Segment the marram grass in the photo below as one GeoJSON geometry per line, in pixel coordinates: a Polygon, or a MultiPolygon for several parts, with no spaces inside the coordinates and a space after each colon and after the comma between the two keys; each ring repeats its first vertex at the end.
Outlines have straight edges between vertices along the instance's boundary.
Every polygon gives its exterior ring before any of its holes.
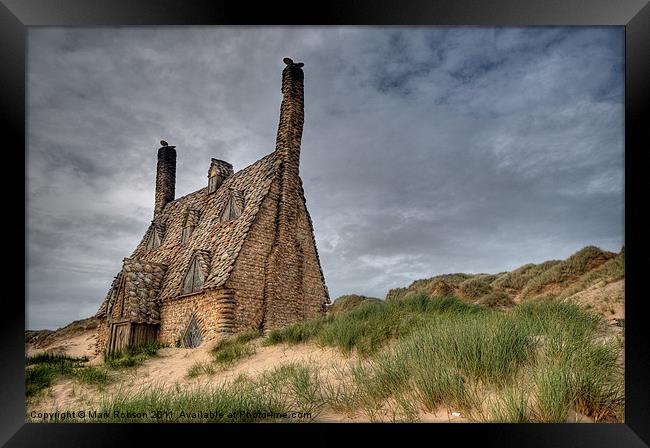
{"type": "MultiPolygon", "coordinates": [[[[262,342],[268,344],[310,342],[339,349],[343,355],[356,354],[347,364],[334,366],[334,372],[322,377],[316,366],[289,364],[252,376],[240,376],[227,383],[183,390],[151,389],[135,393],[106,396],[100,407],[107,414],[122,411],[136,415],[150,409],[170,409],[176,411],[155,421],[191,422],[304,421],[318,420],[324,411],[370,421],[417,421],[422,414],[442,410],[457,411],[474,421],[515,422],[564,422],[575,412],[586,415],[595,421],[623,421],[624,398],[621,339],[608,333],[603,319],[572,304],[551,300],[525,302],[505,312],[466,303],[452,297],[430,297],[425,294],[409,292],[404,298],[388,302],[366,303],[335,316],[320,317],[271,332],[262,342]],[[210,417],[190,413],[210,409],[218,412],[210,417]],[[285,418],[290,412],[301,412],[302,418],[285,418]],[[228,414],[234,409],[241,412],[236,415],[228,414]]],[[[189,377],[212,373],[216,365],[228,366],[253,353],[258,333],[253,332],[222,340],[213,349],[214,361],[192,366],[188,372],[189,377]]],[[[28,369],[41,364],[57,365],[68,374],[75,360],[45,358],[31,361],[28,369]]],[[[152,421],[149,417],[116,419],[112,416],[105,421],[152,421]]],[[[91,378],[98,373],[88,370],[83,375],[91,378]]]]}
{"type": "Polygon", "coordinates": [[[464,303],[452,297],[429,297],[422,293],[409,292],[405,298],[385,303],[364,304],[344,314],[319,318],[273,332],[268,337],[266,343],[298,343],[309,341],[338,348],[344,353],[356,352],[362,358],[356,363],[338,373],[345,378],[337,383],[323,382],[321,395],[331,408],[350,415],[363,414],[372,420],[383,412],[386,403],[404,401],[405,396],[422,411],[429,412],[441,406],[461,410],[485,421],[532,422],[565,422],[572,409],[598,421],[622,420],[624,399],[622,370],[617,359],[621,352],[621,345],[612,339],[604,341],[602,336],[606,326],[601,317],[587,312],[575,305],[550,299],[522,303],[506,313],[464,303]]]}

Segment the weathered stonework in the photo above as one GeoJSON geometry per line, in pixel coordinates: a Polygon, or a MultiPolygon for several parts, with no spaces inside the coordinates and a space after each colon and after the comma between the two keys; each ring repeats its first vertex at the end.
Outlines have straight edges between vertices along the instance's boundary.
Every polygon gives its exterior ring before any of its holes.
{"type": "Polygon", "coordinates": [[[223,289],[219,290],[211,290],[189,295],[183,296],[164,302],[161,307],[161,326],[160,341],[174,347],[181,339],[191,318],[195,317],[203,336],[204,341],[214,340],[222,335],[219,331],[223,308],[221,304],[223,297],[229,297],[228,290],[223,289]]]}
{"type": "Polygon", "coordinates": [[[97,328],[97,341],[95,351],[96,354],[103,354],[106,350],[108,339],[109,325],[106,319],[101,321],[97,328]]]}
{"type": "Polygon", "coordinates": [[[231,176],[234,172],[233,167],[230,163],[220,160],[212,158],[210,167],[208,171],[208,193],[213,193],[217,190],[224,180],[231,176]]]}
{"type": "Polygon", "coordinates": [[[168,146],[164,146],[158,149],[158,156],[156,182],[155,203],[154,216],[158,215],[168,203],[174,200],[175,196],[176,162],[176,151],[174,147],[168,146]]]}
{"type": "Polygon", "coordinates": [[[208,172],[208,186],[174,201],[175,163],[176,155],[174,147],[165,146],[159,150],[153,223],[116,278],[97,315],[105,320],[98,328],[98,352],[103,353],[124,335],[118,332],[129,324],[131,340],[154,337],[170,345],[180,344],[192,318],[196,321],[204,342],[249,329],[268,331],[324,312],[329,298],[318,256],[313,231],[299,174],[300,149],[304,114],[304,96],[302,64],[286,59],[282,79],[283,96],[275,151],[251,165],[235,173],[229,163],[213,158],[208,172]]]}
{"type": "Polygon", "coordinates": [[[226,284],[230,288],[236,291],[235,296],[239,309],[236,319],[236,327],[238,331],[248,329],[261,328],[265,311],[264,302],[265,290],[267,278],[266,273],[267,259],[271,251],[277,228],[277,216],[279,196],[279,180],[275,180],[272,184],[269,192],[261,206],[256,219],[243,246],[234,268],[226,284]]]}

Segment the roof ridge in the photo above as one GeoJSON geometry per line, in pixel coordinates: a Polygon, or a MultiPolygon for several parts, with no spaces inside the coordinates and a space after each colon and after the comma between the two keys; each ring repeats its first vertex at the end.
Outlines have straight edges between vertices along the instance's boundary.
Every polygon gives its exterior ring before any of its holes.
{"type": "MultiPolygon", "coordinates": [[[[229,181],[239,175],[246,170],[268,158],[271,158],[271,156],[277,156],[274,150],[273,152],[267,154],[261,158],[252,163],[237,171],[227,178],[219,188],[219,189],[229,181]]],[[[194,191],[188,193],[167,203],[163,209],[164,212],[168,205],[173,203],[177,203],[185,199],[189,196],[200,193],[208,188],[207,185],[194,191]]]]}
{"type": "Polygon", "coordinates": [[[160,266],[166,268],[168,267],[168,265],[164,263],[155,262],[143,259],[143,258],[130,257],[126,257],[123,259],[123,263],[126,261],[144,263],[160,266]]]}

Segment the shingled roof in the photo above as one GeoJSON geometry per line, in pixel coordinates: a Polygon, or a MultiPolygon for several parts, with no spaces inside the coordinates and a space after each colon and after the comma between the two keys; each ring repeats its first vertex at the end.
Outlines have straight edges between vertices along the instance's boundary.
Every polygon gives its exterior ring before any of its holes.
{"type": "Polygon", "coordinates": [[[209,194],[206,187],[168,203],[157,216],[133,254],[131,258],[163,264],[169,266],[160,288],[158,302],[180,296],[183,280],[195,253],[208,254],[201,260],[209,260],[210,266],[203,288],[219,288],[227,281],[250,228],[256,217],[262,202],[269,190],[272,182],[279,171],[280,159],[274,152],[225,179],[214,194],[209,194]],[[224,209],[229,203],[231,196],[242,207],[241,214],[237,219],[222,221],[221,216],[224,209]],[[151,250],[146,250],[149,235],[154,227],[160,231],[164,228],[160,246],[151,250]],[[191,219],[194,230],[185,244],[181,242],[182,229],[191,219]]]}
{"type": "Polygon", "coordinates": [[[118,297],[118,290],[123,283],[124,303],[124,316],[132,322],[152,324],[159,323],[158,296],[167,267],[162,264],[131,258],[124,258],[122,271],[116,276],[106,297],[96,315],[103,316],[110,311],[118,297]]]}
{"type": "Polygon", "coordinates": [[[101,317],[105,316],[107,311],[108,305],[114,292],[116,292],[122,277],[122,272],[119,272],[114,278],[112,282],[108,292],[106,296],[95,315],[97,317],[101,317]]]}
{"type": "Polygon", "coordinates": [[[199,223],[201,215],[201,212],[198,210],[194,210],[190,209],[189,211],[188,209],[186,216],[186,220],[184,224],[186,226],[196,227],[199,223]]]}

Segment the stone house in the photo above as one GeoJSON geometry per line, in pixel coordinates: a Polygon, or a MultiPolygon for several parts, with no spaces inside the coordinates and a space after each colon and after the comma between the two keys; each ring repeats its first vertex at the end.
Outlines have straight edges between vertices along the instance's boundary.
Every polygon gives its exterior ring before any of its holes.
{"type": "Polygon", "coordinates": [[[176,149],[162,140],[158,153],[155,200],[153,219],[142,240],[131,255],[125,259],[96,315],[102,320],[98,330],[97,353],[104,353],[122,349],[126,346],[156,340],[175,346],[195,347],[205,341],[252,329],[267,331],[324,313],[329,300],[299,173],[299,165],[304,114],[303,64],[284,58],[286,66],[282,73],[282,99],[275,151],[240,171],[234,172],[232,164],[212,158],[205,187],[180,198],[175,199],[176,149]]]}

